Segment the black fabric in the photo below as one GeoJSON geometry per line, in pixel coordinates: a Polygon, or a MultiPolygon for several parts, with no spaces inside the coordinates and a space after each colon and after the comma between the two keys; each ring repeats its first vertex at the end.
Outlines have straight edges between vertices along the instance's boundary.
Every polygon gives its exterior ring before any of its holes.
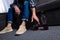
{"type": "Polygon", "coordinates": [[[59,17],[60,13],[60,10],[59,12],[60,8],[60,0],[35,0],[37,12],[38,15],[40,19],[41,18],[40,15],[40,14],[44,14],[46,16],[47,20],[46,20],[48,25],[59,25],[60,23],[60,18],[59,20],[60,16],[59,17]]]}
{"type": "Polygon", "coordinates": [[[60,0],[35,0],[37,12],[44,11],[56,8],[60,7],[60,0]]]}
{"type": "Polygon", "coordinates": [[[0,30],[1,30],[5,27],[7,23],[7,18],[6,20],[7,16],[7,13],[0,13],[0,30]]]}
{"type": "Polygon", "coordinates": [[[12,7],[14,6],[12,5],[17,5],[19,8],[20,5],[24,5],[24,1],[26,0],[14,0],[13,4],[9,5],[12,7]]]}

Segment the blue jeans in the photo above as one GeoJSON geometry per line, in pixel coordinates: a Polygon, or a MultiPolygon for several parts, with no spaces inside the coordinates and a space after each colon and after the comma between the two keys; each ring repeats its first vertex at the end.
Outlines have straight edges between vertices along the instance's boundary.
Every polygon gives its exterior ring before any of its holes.
{"type": "MultiPolygon", "coordinates": [[[[24,8],[22,18],[22,20],[28,21],[29,17],[29,13],[30,15],[29,10],[29,3],[30,2],[26,1],[24,3],[24,8]]],[[[13,14],[13,9],[11,8],[9,8],[8,15],[8,22],[11,23],[12,23],[13,17],[12,12],[13,14]]],[[[21,8],[22,9],[23,9],[22,5],[21,8]]]]}

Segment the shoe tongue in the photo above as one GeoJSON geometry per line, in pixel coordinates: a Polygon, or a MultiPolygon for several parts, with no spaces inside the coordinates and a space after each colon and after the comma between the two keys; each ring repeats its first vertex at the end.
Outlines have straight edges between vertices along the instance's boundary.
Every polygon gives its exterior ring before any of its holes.
{"type": "Polygon", "coordinates": [[[23,25],[21,25],[20,28],[25,28],[25,26],[23,25]]]}

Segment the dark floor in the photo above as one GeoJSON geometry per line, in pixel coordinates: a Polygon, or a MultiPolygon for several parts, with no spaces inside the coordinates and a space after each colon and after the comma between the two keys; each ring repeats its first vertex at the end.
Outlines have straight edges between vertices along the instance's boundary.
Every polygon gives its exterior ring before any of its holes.
{"type": "Polygon", "coordinates": [[[18,36],[14,36],[16,31],[15,29],[14,31],[9,33],[3,34],[0,35],[0,40],[60,40],[60,26],[52,26],[48,28],[50,29],[48,30],[41,30],[35,31],[29,30],[22,35],[18,36]]]}

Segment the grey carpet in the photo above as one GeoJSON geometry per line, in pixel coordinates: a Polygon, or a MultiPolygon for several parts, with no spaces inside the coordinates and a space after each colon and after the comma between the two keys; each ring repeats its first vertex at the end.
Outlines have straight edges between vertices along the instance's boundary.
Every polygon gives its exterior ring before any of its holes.
{"type": "Polygon", "coordinates": [[[35,31],[29,30],[22,35],[18,36],[14,36],[16,31],[15,29],[13,32],[2,34],[0,36],[0,40],[60,40],[60,26],[52,26],[48,28],[50,29],[48,30],[41,30],[35,31]]]}

